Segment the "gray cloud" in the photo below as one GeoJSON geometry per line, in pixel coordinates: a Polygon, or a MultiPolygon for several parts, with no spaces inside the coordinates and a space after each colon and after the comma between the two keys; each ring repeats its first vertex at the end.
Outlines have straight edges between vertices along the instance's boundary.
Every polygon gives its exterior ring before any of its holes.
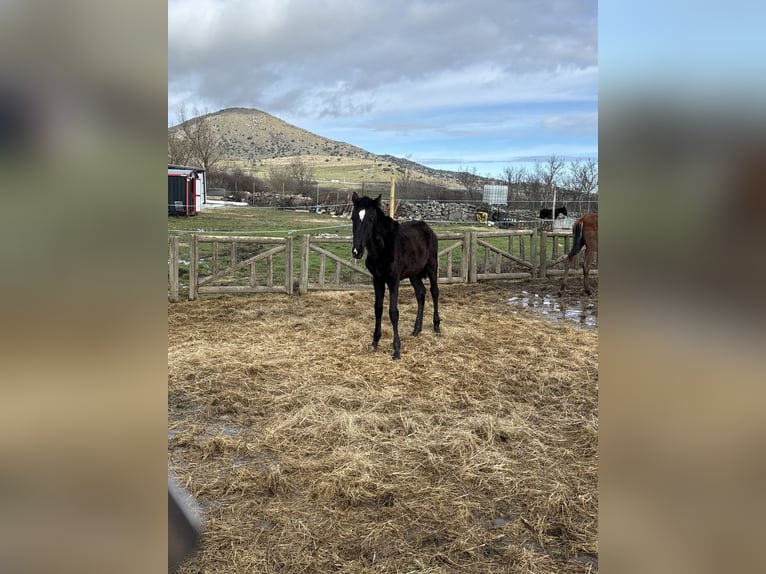
{"type": "MultiPolygon", "coordinates": [[[[170,0],[169,9],[168,80],[171,97],[187,88],[212,109],[231,106],[258,107],[274,113],[295,112],[315,117],[356,115],[385,106],[397,89],[407,102],[406,88],[477,69],[494,69],[493,82],[499,88],[509,89],[520,77],[549,72],[553,81],[558,74],[597,66],[597,2],[566,0],[546,2],[497,0],[449,1],[411,0],[282,1],[170,0]]],[[[424,94],[415,92],[421,102],[424,94]]]]}

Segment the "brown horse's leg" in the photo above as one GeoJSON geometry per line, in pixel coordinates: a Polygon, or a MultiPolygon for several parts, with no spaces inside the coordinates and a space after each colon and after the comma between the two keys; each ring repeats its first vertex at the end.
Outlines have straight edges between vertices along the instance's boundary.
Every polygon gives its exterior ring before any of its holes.
{"type": "Polygon", "coordinates": [[[398,305],[398,297],[399,283],[398,279],[390,282],[389,285],[390,300],[389,309],[389,316],[392,324],[394,336],[393,343],[394,351],[392,355],[393,359],[400,359],[401,355],[401,344],[398,329],[399,316],[398,305]]]}
{"type": "Polygon", "coordinates": [[[423,319],[426,290],[423,282],[421,278],[417,276],[410,277],[410,281],[415,291],[415,294],[418,305],[417,315],[412,335],[416,336],[421,332],[423,319]]]}
{"type": "Polygon", "coordinates": [[[591,291],[589,283],[588,275],[589,269],[591,265],[593,257],[593,253],[591,249],[586,249],[585,257],[583,261],[583,274],[584,290],[587,295],[591,295],[591,291]]]}
{"type": "Polygon", "coordinates": [[[560,297],[563,293],[566,285],[568,272],[571,265],[575,258],[571,255],[567,257],[565,264],[563,276],[558,294],[560,297]]]}
{"type": "Polygon", "coordinates": [[[385,292],[385,282],[375,278],[373,281],[375,293],[375,302],[374,306],[375,314],[375,328],[371,348],[376,351],[378,344],[381,337],[381,324],[384,300],[385,292]]]}

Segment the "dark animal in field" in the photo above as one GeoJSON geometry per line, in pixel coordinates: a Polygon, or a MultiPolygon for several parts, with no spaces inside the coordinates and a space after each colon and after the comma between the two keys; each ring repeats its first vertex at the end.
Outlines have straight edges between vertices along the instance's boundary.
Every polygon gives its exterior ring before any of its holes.
{"type": "MultiPolygon", "coordinates": [[[[539,219],[553,219],[553,213],[550,208],[544,208],[540,210],[539,219]]],[[[558,218],[562,214],[567,217],[568,214],[566,206],[562,206],[555,209],[555,217],[558,218]]]]}
{"type": "Polygon", "coordinates": [[[353,205],[352,215],[353,235],[352,257],[360,259],[367,250],[366,267],[372,275],[375,294],[375,328],[371,347],[376,350],[381,336],[381,321],[386,285],[389,290],[389,315],[393,328],[393,359],[401,359],[401,345],[398,330],[399,313],[398,308],[398,296],[400,281],[408,277],[414,288],[418,307],[417,315],[412,335],[416,336],[421,333],[426,292],[423,279],[428,276],[434,308],[433,323],[435,333],[440,333],[440,319],[438,309],[439,290],[438,285],[438,239],[433,230],[423,221],[412,221],[400,223],[385,215],[380,206],[380,194],[377,198],[361,197],[354,193],[352,197],[353,205]]]}
{"type": "Polygon", "coordinates": [[[585,247],[585,255],[583,259],[583,280],[585,293],[590,295],[591,291],[589,283],[588,274],[590,267],[598,253],[598,214],[594,213],[589,213],[577,220],[573,226],[573,245],[567,257],[562,280],[559,292],[559,295],[563,294],[567,279],[568,270],[573,263],[576,256],[583,247],[585,247]]]}

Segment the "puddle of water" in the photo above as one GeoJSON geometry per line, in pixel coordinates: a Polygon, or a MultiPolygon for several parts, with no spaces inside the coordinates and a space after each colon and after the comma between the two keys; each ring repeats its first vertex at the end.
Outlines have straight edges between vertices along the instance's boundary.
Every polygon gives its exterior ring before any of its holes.
{"type": "Polygon", "coordinates": [[[216,420],[207,424],[203,433],[203,436],[210,437],[219,436],[232,437],[244,431],[246,429],[233,425],[229,424],[226,422],[229,417],[227,415],[223,415],[216,420]]]}
{"type": "Polygon", "coordinates": [[[598,327],[597,309],[594,303],[578,301],[563,302],[548,294],[541,296],[535,293],[531,298],[526,291],[522,291],[522,296],[514,296],[507,299],[508,304],[517,309],[528,309],[553,322],[562,322],[572,323],[587,329],[594,329],[598,327]]]}

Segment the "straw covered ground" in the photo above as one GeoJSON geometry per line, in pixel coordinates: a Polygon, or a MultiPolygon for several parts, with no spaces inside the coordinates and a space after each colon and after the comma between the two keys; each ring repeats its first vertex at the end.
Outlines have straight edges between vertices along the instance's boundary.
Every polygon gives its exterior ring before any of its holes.
{"type": "Polygon", "coordinates": [[[409,336],[417,308],[409,284],[400,294],[401,361],[392,361],[391,326],[384,311],[383,334],[378,352],[368,350],[373,328],[373,292],[313,292],[303,296],[273,295],[211,298],[169,305],[169,465],[172,474],[195,496],[203,515],[204,533],[199,552],[181,567],[181,572],[465,572],[596,572],[598,567],[597,505],[598,381],[597,333],[514,313],[506,298],[526,287],[522,284],[442,285],[442,334],[432,333],[430,294],[421,336],[409,336]]]}

